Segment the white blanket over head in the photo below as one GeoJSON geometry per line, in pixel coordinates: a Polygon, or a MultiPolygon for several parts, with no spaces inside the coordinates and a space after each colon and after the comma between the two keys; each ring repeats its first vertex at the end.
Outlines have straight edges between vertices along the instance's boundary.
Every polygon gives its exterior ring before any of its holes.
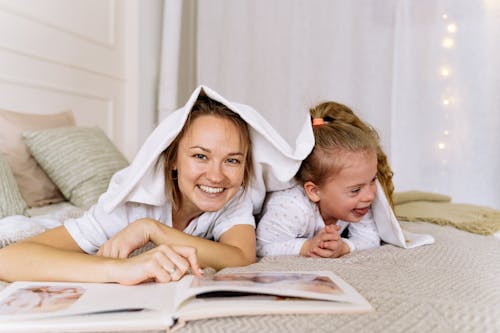
{"type": "MultiPolygon", "coordinates": [[[[162,153],[178,135],[183,127],[188,115],[200,94],[205,94],[210,98],[225,105],[231,110],[238,114],[247,122],[252,142],[253,166],[254,173],[248,190],[251,196],[255,215],[260,212],[267,192],[285,189],[295,185],[294,177],[300,166],[301,161],[307,157],[314,145],[314,138],[309,115],[305,113],[304,124],[296,138],[295,147],[291,147],[258,112],[248,105],[230,102],[206,86],[199,86],[192,94],[184,106],[168,115],[157,127],[147,139],[130,165],[113,176],[107,191],[100,199],[100,203],[105,211],[109,213],[119,205],[129,202],[135,202],[158,206],[164,205],[168,199],[165,190],[165,180],[162,153]]],[[[382,240],[393,245],[407,248],[430,243],[434,241],[430,235],[419,235],[403,232],[390,207],[383,191],[379,184],[377,197],[372,206],[375,221],[382,240]]]]}
{"type": "Polygon", "coordinates": [[[377,180],[377,194],[375,199],[372,203],[372,211],[374,220],[380,237],[384,242],[404,248],[413,248],[422,245],[430,244],[434,243],[434,239],[431,235],[423,234],[417,234],[402,230],[400,225],[394,214],[394,213],[389,204],[384,191],[380,183],[377,180]]]}
{"type": "Polygon", "coordinates": [[[176,137],[183,127],[188,115],[200,94],[205,94],[210,98],[223,104],[239,115],[247,122],[252,142],[253,166],[254,172],[249,188],[254,208],[254,214],[260,212],[266,192],[288,188],[293,184],[293,178],[299,167],[301,162],[310,152],[314,145],[314,138],[308,114],[304,114],[304,123],[296,139],[295,148],[291,147],[259,113],[251,107],[247,105],[230,102],[206,86],[199,86],[192,94],[186,104],[181,108],[168,115],[157,127],[147,139],[128,168],[122,170],[113,176],[108,190],[101,198],[104,210],[110,212],[119,205],[128,201],[136,202],[159,206],[165,204],[167,199],[165,187],[162,153],[176,137]]]}

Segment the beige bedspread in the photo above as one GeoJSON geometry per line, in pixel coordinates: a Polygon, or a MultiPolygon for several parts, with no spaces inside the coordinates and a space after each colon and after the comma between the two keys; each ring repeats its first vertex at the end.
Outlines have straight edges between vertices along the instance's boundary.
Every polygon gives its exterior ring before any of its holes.
{"type": "Polygon", "coordinates": [[[445,195],[419,191],[408,191],[394,193],[395,214],[399,220],[412,221],[423,221],[435,223],[441,225],[448,225],[469,232],[485,235],[490,235],[500,231],[500,210],[482,206],[469,204],[455,203],[451,202],[451,197],[445,195]]]}
{"type": "Polygon", "coordinates": [[[410,249],[402,249],[387,244],[378,249],[358,252],[338,259],[318,259],[294,257],[274,257],[264,258],[255,264],[244,268],[225,270],[237,271],[280,270],[284,271],[303,270],[331,270],[355,287],[375,307],[375,312],[362,314],[324,315],[283,315],[221,318],[192,322],[178,331],[182,333],[193,332],[299,332],[303,333],[322,332],[352,333],[365,332],[481,332],[500,332],[500,241],[492,236],[483,236],[462,231],[452,227],[420,222],[402,222],[402,226],[410,231],[431,234],[436,238],[436,244],[410,249]]]}

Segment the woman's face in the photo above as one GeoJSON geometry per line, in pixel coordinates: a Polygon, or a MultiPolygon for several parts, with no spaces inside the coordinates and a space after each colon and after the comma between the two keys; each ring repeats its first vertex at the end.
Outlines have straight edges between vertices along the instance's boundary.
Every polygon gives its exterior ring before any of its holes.
{"type": "Polygon", "coordinates": [[[216,211],[220,209],[238,192],[243,181],[247,149],[247,145],[243,142],[238,128],[230,120],[210,115],[204,115],[195,119],[179,143],[176,162],[174,167],[177,171],[178,185],[181,195],[181,207],[191,212],[216,211]]]}

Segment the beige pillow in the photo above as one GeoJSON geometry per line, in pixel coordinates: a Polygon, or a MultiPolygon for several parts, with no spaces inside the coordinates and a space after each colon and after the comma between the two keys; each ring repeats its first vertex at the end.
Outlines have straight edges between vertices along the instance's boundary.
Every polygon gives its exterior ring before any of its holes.
{"type": "Polygon", "coordinates": [[[70,202],[83,209],[87,209],[97,201],[100,195],[106,191],[112,175],[117,171],[128,166],[128,162],[118,149],[111,142],[103,131],[98,128],[75,127],[63,127],[27,133],[24,134],[24,140],[34,157],[70,202]]]}
{"type": "Polygon", "coordinates": [[[28,150],[22,138],[22,132],[33,131],[64,126],[75,126],[75,121],[72,112],[68,111],[46,115],[26,114],[8,111],[0,109],[0,152],[3,153],[10,167],[18,185],[20,191],[27,204],[31,207],[41,206],[46,204],[59,202],[65,199],[56,186],[39,166],[28,150]]]}

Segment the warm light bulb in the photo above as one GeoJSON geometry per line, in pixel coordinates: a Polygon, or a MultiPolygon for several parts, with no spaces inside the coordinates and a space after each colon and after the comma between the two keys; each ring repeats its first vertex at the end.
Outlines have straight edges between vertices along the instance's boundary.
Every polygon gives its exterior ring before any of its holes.
{"type": "Polygon", "coordinates": [[[442,101],[442,104],[445,105],[445,106],[450,104],[450,100],[448,98],[444,98],[442,101]]]}
{"type": "Polygon", "coordinates": [[[443,133],[445,136],[449,135],[449,131],[448,130],[444,130],[443,133]]]}
{"type": "Polygon", "coordinates": [[[438,144],[438,148],[442,150],[445,149],[446,146],[445,143],[441,142],[439,143],[438,144]]]}
{"type": "Polygon", "coordinates": [[[445,38],[444,38],[442,42],[442,46],[445,48],[452,48],[454,45],[454,39],[452,38],[447,37],[445,38]]]}
{"type": "Polygon", "coordinates": [[[443,15],[442,13],[442,17],[445,21],[448,17],[448,16],[445,12],[443,15]]]}
{"type": "Polygon", "coordinates": [[[447,31],[451,33],[455,33],[457,30],[457,25],[454,23],[450,23],[449,25],[448,23],[447,30],[447,31]]]}
{"type": "Polygon", "coordinates": [[[444,66],[443,65],[440,69],[440,74],[445,77],[449,76],[450,74],[450,69],[448,67],[444,66]]]}

